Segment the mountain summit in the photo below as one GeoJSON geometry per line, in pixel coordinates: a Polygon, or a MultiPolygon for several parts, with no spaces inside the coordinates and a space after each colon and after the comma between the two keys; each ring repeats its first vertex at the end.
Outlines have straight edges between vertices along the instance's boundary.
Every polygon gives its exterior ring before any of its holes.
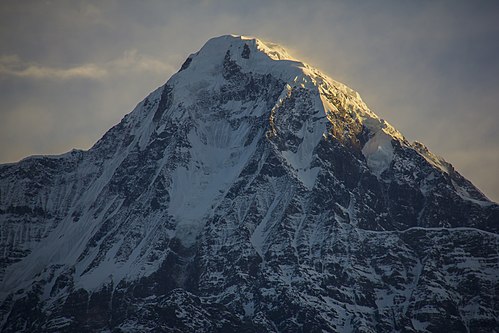
{"type": "Polygon", "coordinates": [[[138,332],[364,332],[387,331],[412,332],[497,332],[499,313],[499,208],[443,159],[432,154],[423,144],[408,142],[400,132],[371,112],[356,92],[288,54],[281,46],[248,37],[230,35],[210,39],[199,51],[191,55],[165,85],[152,92],[88,151],[74,150],[63,155],[29,157],[17,163],[0,165],[0,221],[1,225],[0,308],[1,332],[138,332]]]}

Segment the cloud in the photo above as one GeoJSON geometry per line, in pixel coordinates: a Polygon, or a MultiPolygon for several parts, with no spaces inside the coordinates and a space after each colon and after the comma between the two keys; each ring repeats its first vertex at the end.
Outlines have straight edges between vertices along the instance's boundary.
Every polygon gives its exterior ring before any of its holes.
{"type": "Polygon", "coordinates": [[[24,62],[16,55],[0,56],[0,76],[13,76],[23,78],[46,79],[46,78],[63,80],[77,78],[98,79],[108,74],[106,70],[94,64],[86,64],[68,68],[59,68],[49,67],[33,63],[24,62]]]}
{"type": "Polygon", "coordinates": [[[39,79],[67,80],[80,78],[96,80],[111,76],[125,73],[136,72],[144,73],[151,72],[173,72],[173,68],[169,65],[157,59],[140,53],[136,49],[126,51],[118,58],[100,64],[94,63],[88,63],[66,68],[61,68],[46,66],[31,62],[22,61],[18,55],[8,55],[0,56],[0,77],[12,76],[22,78],[39,79]]]}
{"type": "Polygon", "coordinates": [[[171,65],[161,61],[155,58],[140,53],[135,49],[125,51],[121,57],[107,63],[105,66],[109,72],[114,73],[120,73],[133,71],[140,72],[163,72],[167,73],[175,71],[171,65]]]}

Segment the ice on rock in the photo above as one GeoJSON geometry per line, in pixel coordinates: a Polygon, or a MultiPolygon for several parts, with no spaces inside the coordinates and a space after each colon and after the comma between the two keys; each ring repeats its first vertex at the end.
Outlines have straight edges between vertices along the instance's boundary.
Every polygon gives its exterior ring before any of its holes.
{"type": "Polygon", "coordinates": [[[362,152],[365,157],[367,161],[368,166],[372,172],[374,174],[379,177],[385,170],[389,168],[394,156],[394,153],[392,143],[393,138],[382,130],[380,130],[371,138],[368,141],[363,147],[362,152]]]}

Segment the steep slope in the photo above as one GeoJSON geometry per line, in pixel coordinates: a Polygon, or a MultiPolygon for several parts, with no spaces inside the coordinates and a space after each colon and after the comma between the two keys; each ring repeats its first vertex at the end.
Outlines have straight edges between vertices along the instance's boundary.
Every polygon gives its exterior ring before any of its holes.
{"type": "Polygon", "coordinates": [[[434,155],[421,143],[410,143],[397,130],[371,112],[356,92],[287,54],[280,46],[241,36],[223,36],[209,40],[200,51],[189,56],[178,73],[150,95],[88,151],[75,151],[55,157],[30,157],[18,163],[0,166],[0,245],[3,249],[1,300],[2,331],[205,331],[256,331],[283,332],[342,331],[348,332],[397,331],[495,331],[499,325],[499,268],[499,208],[441,158],[434,155]]]}

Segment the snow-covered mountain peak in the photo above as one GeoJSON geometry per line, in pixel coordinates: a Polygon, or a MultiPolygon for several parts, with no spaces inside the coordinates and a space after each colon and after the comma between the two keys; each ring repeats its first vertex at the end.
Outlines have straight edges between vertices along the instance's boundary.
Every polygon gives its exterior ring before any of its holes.
{"type": "Polygon", "coordinates": [[[249,59],[253,51],[253,55],[260,53],[260,57],[264,55],[273,60],[287,60],[301,62],[291,55],[289,53],[285,48],[278,44],[269,41],[265,41],[261,39],[254,37],[239,35],[223,35],[221,36],[212,38],[206,42],[198,53],[200,54],[204,52],[212,52],[215,50],[222,52],[229,50],[234,53],[238,53],[234,51],[241,51],[241,57],[245,59],[249,59]]]}
{"type": "Polygon", "coordinates": [[[321,102],[316,105],[322,116],[332,120],[329,113],[334,112],[344,112],[352,120],[360,123],[365,126],[374,134],[380,131],[399,141],[404,141],[403,135],[371,111],[363,101],[357,92],[345,85],[334,80],[319,70],[293,57],[281,45],[251,37],[232,35],[225,35],[210,39],[199,51],[190,55],[186,60],[177,74],[172,77],[168,83],[174,91],[175,99],[185,105],[199,101],[199,96],[219,89],[225,85],[228,77],[228,71],[236,71],[246,74],[269,75],[283,82],[289,89],[283,87],[283,95],[288,90],[306,89],[320,97],[321,102]]]}
{"type": "Polygon", "coordinates": [[[200,80],[206,80],[210,78],[215,82],[221,71],[224,61],[230,60],[244,72],[249,73],[270,74],[288,83],[292,86],[299,86],[306,87],[319,86],[326,77],[314,68],[290,55],[287,50],[278,44],[251,37],[232,35],[225,35],[213,38],[207,41],[199,51],[190,55],[183,64],[178,74],[174,76],[175,82],[187,80],[191,81],[194,75],[200,80]]]}
{"type": "Polygon", "coordinates": [[[410,144],[397,130],[371,112],[355,91],[289,55],[281,46],[254,38],[230,35],[211,39],[197,52],[190,55],[177,73],[138,105],[88,151],[77,151],[53,157],[38,156],[0,167],[0,332],[37,331],[150,331],[160,327],[166,331],[201,332],[205,331],[294,332],[301,331],[352,332],[357,328],[362,331],[492,331],[497,325],[497,310],[489,293],[497,284],[497,256],[499,209],[448,164],[419,143],[410,144]]]}
{"type": "Polygon", "coordinates": [[[153,104],[146,108],[138,108],[134,113],[143,113],[147,109],[151,113],[135,132],[141,147],[145,148],[152,134],[164,131],[173,118],[191,130],[185,141],[192,147],[190,155],[200,159],[199,163],[212,165],[214,169],[221,170],[217,166],[227,158],[218,150],[225,149],[233,150],[245,146],[258,130],[258,137],[268,129],[267,136],[303,184],[309,188],[313,186],[318,170],[312,167],[314,150],[322,139],[330,137],[352,146],[363,153],[373,173],[379,175],[390,166],[393,154],[392,139],[404,144],[409,144],[400,133],[389,124],[369,110],[356,91],[332,79],[317,69],[293,57],[281,46],[252,37],[225,35],[211,39],[197,52],[190,55],[177,73],[170,78],[164,87],[151,94],[147,100],[160,100],[157,105],[153,104]],[[192,153],[200,146],[200,153],[192,153]]]}
{"type": "Polygon", "coordinates": [[[186,60],[177,74],[172,77],[171,83],[188,91],[209,88],[216,89],[223,85],[223,66],[229,61],[244,73],[270,74],[286,82],[295,82],[305,75],[304,70],[308,66],[290,56],[285,49],[276,44],[270,43],[265,43],[258,39],[250,37],[230,35],[225,35],[211,39],[197,52],[190,55],[186,60]]]}

